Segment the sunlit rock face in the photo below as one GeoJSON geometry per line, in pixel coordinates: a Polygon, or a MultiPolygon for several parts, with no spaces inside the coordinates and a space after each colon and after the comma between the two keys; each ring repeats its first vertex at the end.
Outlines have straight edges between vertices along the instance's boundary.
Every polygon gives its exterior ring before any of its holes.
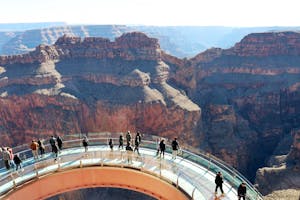
{"type": "Polygon", "coordinates": [[[260,191],[264,194],[269,194],[275,191],[285,190],[290,189],[294,189],[299,190],[300,186],[300,150],[299,146],[300,142],[300,129],[298,128],[291,131],[292,144],[289,151],[287,155],[279,155],[274,157],[268,164],[269,166],[258,169],[256,179],[256,183],[260,191]]]}

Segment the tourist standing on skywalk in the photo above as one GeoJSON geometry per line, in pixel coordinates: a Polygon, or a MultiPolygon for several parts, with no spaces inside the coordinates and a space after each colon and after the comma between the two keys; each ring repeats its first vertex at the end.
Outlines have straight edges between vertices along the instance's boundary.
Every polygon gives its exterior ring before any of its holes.
{"type": "Polygon", "coordinates": [[[21,170],[22,166],[21,165],[22,161],[19,156],[19,154],[15,154],[13,160],[16,166],[16,171],[20,168],[21,170]]]}
{"type": "Polygon", "coordinates": [[[132,158],[133,150],[130,144],[131,143],[127,143],[126,148],[127,157],[129,165],[130,164],[132,164],[132,158]]]}
{"type": "Polygon", "coordinates": [[[162,139],[159,144],[160,156],[160,158],[162,153],[163,155],[163,159],[164,157],[166,147],[164,141],[164,139],[162,139]]]}
{"type": "Polygon", "coordinates": [[[52,150],[50,151],[54,152],[55,147],[56,149],[56,144],[54,136],[51,136],[50,140],[49,141],[49,142],[51,146],[51,148],[52,150]]]}
{"type": "Polygon", "coordinates": [[[3,147],[2,148],[2,158],[4,162],[4,164],[7,170],[11,169],[10,168],[9,159],[10,159],[10,155],[8,151],[7,152],[7,148],[3,147]]]}
{"type": "Polygon", "coordinates": [[[122,148],[123,150],[123,137],[122,132],[119,137],[119,145],[118,149],[122,148]]]}
{"type": "Polygon", "coordinates": [[[39,146],[37,142],[33,140],[32,141],[32,142],[30,146],[30,148],[31,148],[34,159],[38,159],[38,150],[39,146]]]}
{"type": "Polygon", "coordinates": [[[37,143],[39,144],[39,149],[41,157],[43,157],[45,152],[45,147],[43,143],[44,141],[40,139],[39,139],[37,143]]]}
{"type": "Polygon", "coordinates": [[[178,153],[179,147],[180,149],[179,144],[176,137],[175,137],[173,141],[172,142],[171,147],[172,145],[172,159],[176,159],[176,157],[178,153]]]}
{"type": "Polygon", "coordinates": [[[240,200],[242,197],[243,199],[244,200],[246,199],[246,185],[243,181],[243,184],[242,182],[238,188],[238,200],[240,200]]]}
{"type": "Polygon", "coordinates": [[[127,146],[126,144],[127,147],[129,143],[130,145],[131,143],[131,135],[129,130],[126,135],[127,146]]]}
{"type": "Polygon", "coordinates": [[[113,150],[113,142],[112,138],[110,138],[108,144],[111,150],[112,152],[113,150]]]}
{"type": "Polygon", "coordinates": [[[14,169],[15,165],[13,161],[13,158],[14,156],[12,148],[8,147],[7,146],[7,151],[8,151],[10,156],[9,159],[9,164],[12,169],[13,167],[14,169]]]}
{"type": "Polygon", "coordinates": [[[215,194],[217,194],[217,190],[219,187],[222,193],[223,195],[224,193],[222,186],[223,182],[223,177],[221,172],[219,172],[216,174],[215,181],[216,186],[215,189],[215,194]]]}
{"type": "Polygon", "coordinates": [[[157,144],[156,148],[157,148],[156,156],[158,156],[160,151],[160,143],[161,141],[158,137],[156,140],[156,146],[157,144]]]}
{"type": "Polygon", "coordinates": [[[59,150],[59,152],[62,150],[63,146],[63,142],[61,137],[59,136],[58,135],[56,139],[59,150]]]}
{"type": "Polygon", "coordinates": [[[85,152],[89,151],[88,150],[88,140],[87,136],[84,136],[82,142],[83,145],[85,149],[85,152]]]}
{"type": "Polygon", "coordinates": [[[140,155],[139,148],[139,146],[141,142],[141,136],[139,132],[137,132],[135,139],[135,145],[134,152],[137,151],[138,155],[140,155]]]}

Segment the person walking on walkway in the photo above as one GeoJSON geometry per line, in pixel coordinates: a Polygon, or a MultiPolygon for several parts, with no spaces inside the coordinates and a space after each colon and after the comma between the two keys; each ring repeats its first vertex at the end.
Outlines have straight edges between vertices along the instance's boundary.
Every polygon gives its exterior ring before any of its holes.
{"type": "Polygon", "coordinates": [[[38,150],[39,146],[37,142],[34,140],[32,140],[32,142],[30,146],[30,148],[31,148],[34,159],[38,159],[38,150]]]}
{"type": "Polygon", "coordinates": [[[112,138],[110,138],[108,144],[111,150],[112,152],[113,150],[113,142],[112,138]]]}
{"type": "Polygon", "coordinates": [[[58,135],[56,139],[59,150],[59,152],[62,150],[63,146],[63,142],[61,137],[59,136],[58,135]]]}
{"type": "Polygon", "coordinates": [[[13,160],[15,164],[16,168],[16,172],[20,167],[21,170],[22,166],[21,165],[22,161],[17,153],[16,155],[15,153],[13,160]]]}
{"type": "Polygon", "coordinates": [[[87,136],[84,136],[82,142],[83,145],[85,149],[85,152],[89,151],[88,150],[88,140],[87,136]]]}
{"type": "Polygon", "coordinates": [[[132,162],[132,158],[133,150],[130,144],[131,143],[127,143],[126,147],[127,159],[129,164],[130,164],[134,163],[132,162]]]}
{"type": "Polygon", "coordinates": [[[123,136],[124,135],[120,134],[119,139],[119,147],[117,148],[121,149],[119,148],[123,149],[123,136]]]}
{"type": "Polygon", "coordinates": [[[129,130],[126,135],[127,146],[126,144],[127,147],[129,143],[130,145],[131,143],[131,134],[129,130]]]}
{"type": "Polygon", "coordinates": [[[2,158],[4,162],[4,164],[7,170],[11,169],[10,168],[9,159],[10,161],[10,155],[8,151],[7,152],[7,148],[3,147],[2,148],[2,158]]]}
{"type": "Polygon", "coordinates": [[[137,132],[135,139],[135,145],[134,152],[137,151],[138,155],[140,155],[139,148],[139,146],[141,142],[141,136],[139,132],[137,132]]]}
{"type": "Polygon", "coordinates": [[[160,145],[161,139],[157,138],[156,141],[156,146],[157,144],[156,148],[157,148],[156,156],[158,156],[160,152],[160,145]]]}
{"type": "Polygon", "coordinates": [[[56,147],[57,149],[55,140],[54,136],[50,136],[52,137],[50,138],[49,142],[51,146],[51,147],[53,153],[54,151],[56,147]]]}
{"type": "Polygon", "coordinates": [[[243,181],[243,184],[242,182],[238,188],[238,200],[240,200],[242,197],[243,199],[244,200],[246,199],[246,185],[243,181]]]}
{"type": "Polygon", "coordinates": [[[13,161],[14,156],[12,148],[8,147],[7,146],[7,150],[9,153],[9,164],[12,169],[13,167],[14,169],[15,165],[13,161]]]}
{"type": "Polygon", "coordinates": [[[176,159],[176,157],[178,153],[179,148],[179,144],[176,137],[175,137],[173,141],[172,142],[171,147],[172,145],[172,159],[176,159]]]}
{"type": "Polygon", "coordinates": [[[159,144],[160,156],[160,158],[162,154],[163,155],[163,159],[164,157],[166,147],[164,141],[164,139],[162,139],[159,144]]]}
{"type": "Polygon", "coordinates": [[[215,194],[217,194],[217,190],[219,187],[223,196],[224,193],[222,186],[223,182],[223,177],[221,172],[219,172],[216,174],[215,181],[216,186],[215,189],[215,194]]]}
{"type": "Polygon", "coordinates": [[[39,145],[39,149],[41,157],[43,157],[45,152],[45,147],[43,143],[43,140],[39,139],[37,142],[39,145]]]}
{"type": "Polygon", "coordinates": [[[58,148],[56,144],[53,146],[52,147],[52,151],[54,155],[54,159],[55,157],[54,161],[56,161],[58,156],[58,148]]]}

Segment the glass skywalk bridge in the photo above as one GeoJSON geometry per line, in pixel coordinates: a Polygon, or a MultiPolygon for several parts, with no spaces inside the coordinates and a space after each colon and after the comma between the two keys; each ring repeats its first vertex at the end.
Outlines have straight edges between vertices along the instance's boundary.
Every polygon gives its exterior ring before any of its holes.
{"type": "MultiPolygon", "coordinates": [[[[261,200],[262,196],[253,186],[250,182],[234,169],[215,157],[195,149],[186,148],[181,145],[182,150],[179,156],[173,161],[170,146],[167,146],[166,153],[164,159],[156,155],[158,145],[159,137],[147,135],[144,135],[140,148],[140,155],[128,153],[124,150],[118,150],[118,139],[119,133],[89,133],[89,147],[86,153],[81,144],[81,135],[74,135],[64,136],[63,150],[55,161],[52,153],[46,153],[43,158],[35,161],[32,156],[31,151],[28,144],[17,147],[13,149],[14,154],[18,152],[23,161],[22,165],[23,169],[16,172],[14,169],[7,170],[2,167],[0,171],[0,199],[9,199],[9,195],[21,188],[28,183],[53,173],[66,171],[74,169],[91,167],[106,168],[104,167],[124,168],[139,171],[156,177],[163,181],[176,187],[189,199],[202,200],[215,200],[215,195],[214,193],[215,185],[214,181],[216,172],[221,171],[224,178],[223,188],[225,195],[220,198],[226,200],[233,199],[237,199],[237,189],[241,182],[245,182],[247,186],[247,198],[251,200],[261,200]],[[114,149],[112,152],[108,146],[108,138],[113,138],[114,144],[114,149]]],[[[46,152],[50,152],[50,147],[46,144],[46,152]]]]}

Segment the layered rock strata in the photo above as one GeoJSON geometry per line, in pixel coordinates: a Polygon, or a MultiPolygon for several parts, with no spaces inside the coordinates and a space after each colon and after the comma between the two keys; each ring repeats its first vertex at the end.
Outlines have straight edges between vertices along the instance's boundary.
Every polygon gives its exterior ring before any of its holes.
{"type": "Polygon", "coordinates": [[[66,35],[57,40],[53,46],[40,45],[34,51],[27,54],[12,56],[0,56],[1,113],[1,138],[2,145],[15,145],[25,141],[29,142],[33,138],[48,136],[54,134],[67,134],[79,132],[100,132],[104,131],[121,132],[128,130],[171,137],[177,135],[190,142],[196,144],[194,130],[201,116],[200,108],[181,92],[168,84],[170,67],[162,60],[161,51],[157,39],[151,38],[141,33],[133,32],[121,36],[112,42],[107,39],[99,38],[80,38],[66,35]]]}

